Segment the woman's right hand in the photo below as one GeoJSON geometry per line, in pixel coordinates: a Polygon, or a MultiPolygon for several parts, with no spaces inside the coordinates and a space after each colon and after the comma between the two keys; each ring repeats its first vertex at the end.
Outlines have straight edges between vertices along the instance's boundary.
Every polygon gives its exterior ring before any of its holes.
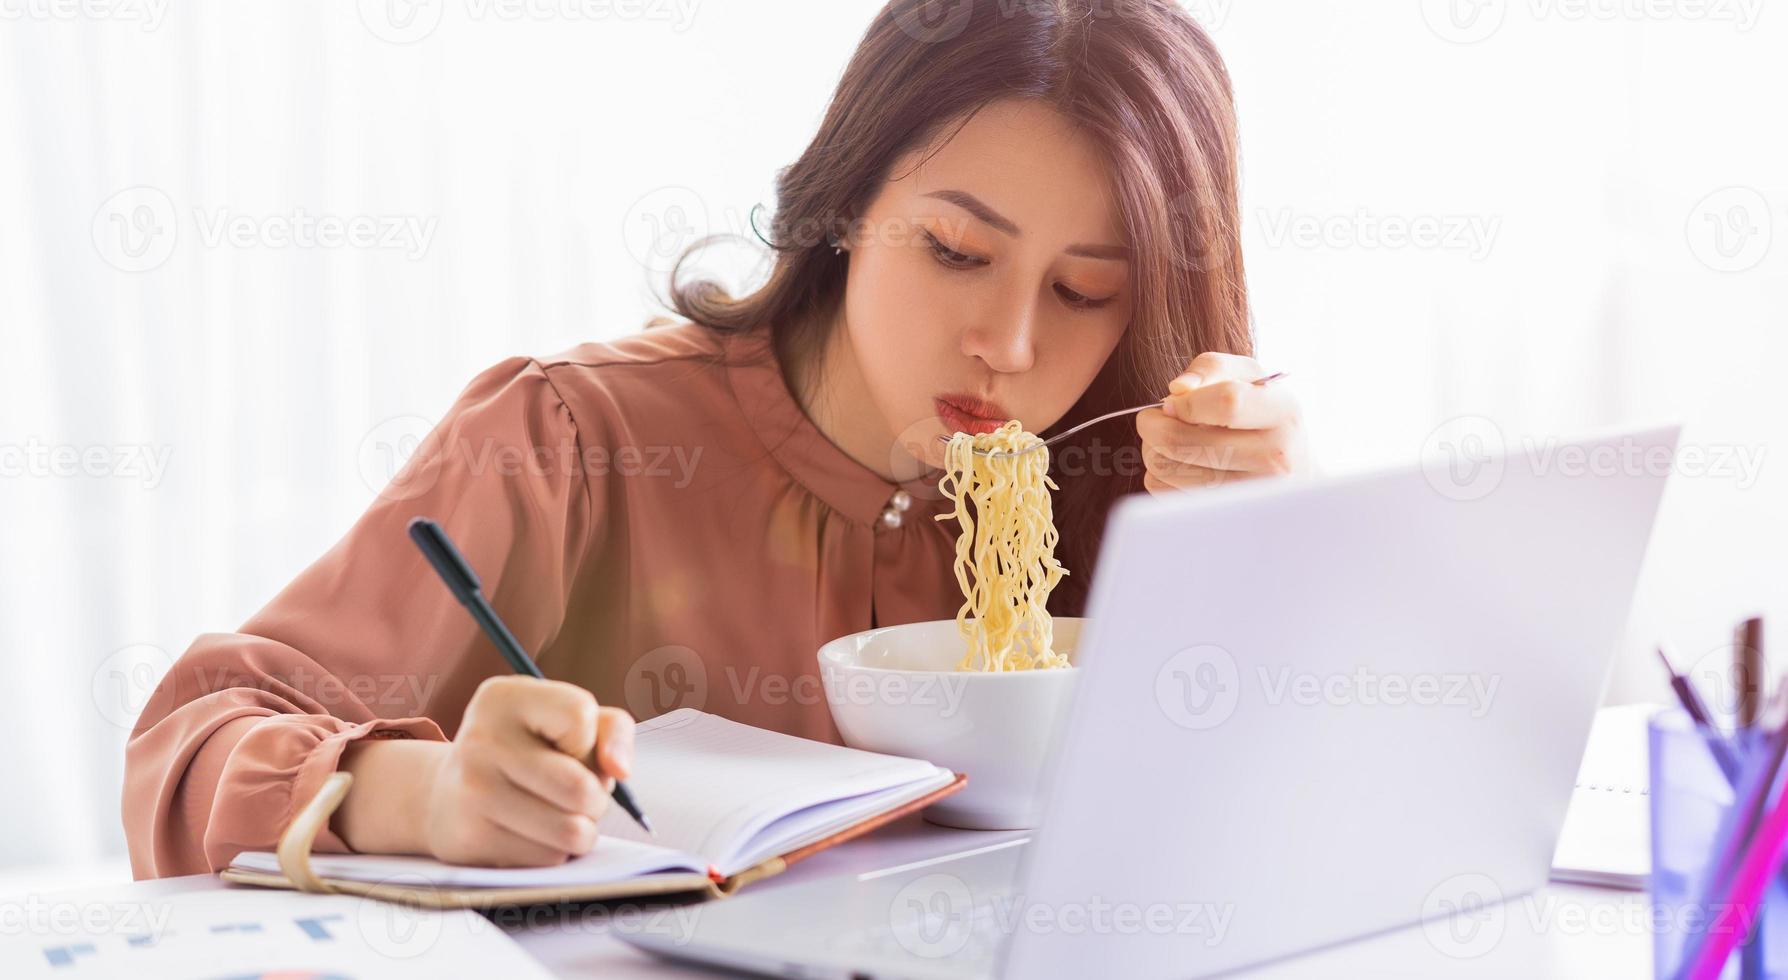
{"type": "Polygon", "coordinates": [[[391,853],[425,853],[450,863],[489,866],[547,866],[588,852],[597,840],[597,821],[607,809],[613,778],[626,778],[632,766],[634,722],[624,710],[599,707],[592,693],[574,684],[517,676],[487,678],[475,691],[452,743],[362,739],[344,755],[342,766],[357,777],[337,817],[341,837],[354,850],[391,853]],[[586,764],[594,747],[601,778],[586,764]]]}

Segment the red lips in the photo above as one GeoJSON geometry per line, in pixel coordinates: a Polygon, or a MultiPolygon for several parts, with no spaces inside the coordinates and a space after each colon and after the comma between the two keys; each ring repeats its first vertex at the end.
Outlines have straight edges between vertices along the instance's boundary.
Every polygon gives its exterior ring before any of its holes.
{"type": "Polygon", "coordinates": [[[1012,417],[1001,405],[971,394],[961,393],[949,393],[935,397],[934,402],[938,416],[950,430],[980,434],[995,431],[1012,417]]]}

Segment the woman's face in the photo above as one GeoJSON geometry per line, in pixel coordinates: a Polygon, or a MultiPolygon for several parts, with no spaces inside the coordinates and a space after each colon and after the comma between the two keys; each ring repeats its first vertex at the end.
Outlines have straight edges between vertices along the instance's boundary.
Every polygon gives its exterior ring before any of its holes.
{"type": "Polygon", "coordinates": [[[934,467],[942,464],[941,433],[990,431],[1014,417],[1033,433],[1059,421],[1098,373],[1131,319],[1132,303],[1125,241],[1111,197],[1106,163],[1087,139],[1054,109],[1030,100],[1006,100],[986,106],[915,170],[921,151],[898,162],[878,197],[852,227],[844,316],[856,377],[893,438],[894,450],[934,467]]]}

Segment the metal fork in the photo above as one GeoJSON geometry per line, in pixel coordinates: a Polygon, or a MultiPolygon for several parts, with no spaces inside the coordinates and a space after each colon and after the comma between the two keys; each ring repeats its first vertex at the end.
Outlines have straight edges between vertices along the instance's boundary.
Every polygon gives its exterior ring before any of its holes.
{"type": "MultiPolygon", "coordinates": [[[[1045,440],[1024,449],[1013,452],[999,452],[987,450],[972,450],[978,456],[1001,458],[1018,456],[1059,442],[1078,432],[1098,423],[1126,415],[1134,414],[1161,406],[1161,401],[1111,412],[1086,421],[1045,440]]],[[[1286,372],[1277,372],[1255,380],[1251,384],[1255,386],[1264,386],[1286,376],[1286,372]]],[[[951,441],[950,435],[939,435],[939,442],[947,443],[951,441]]]]}

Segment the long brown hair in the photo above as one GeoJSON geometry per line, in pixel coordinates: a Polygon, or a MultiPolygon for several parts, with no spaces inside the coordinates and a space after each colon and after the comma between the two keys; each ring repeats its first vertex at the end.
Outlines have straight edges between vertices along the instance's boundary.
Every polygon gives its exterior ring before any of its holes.
{"type": "MultiPolygon", "coordinates": [[[[1011,97],[1042,100],[1078,124],[1106,154],[1131,255],[1134,317],[1111,357],[1056,430],[1114,409],[1159,400],[1172,379],[1200,352],[1252,353],[1240,239],[1235,115],[1229,74],[1205,31],[1171,0],[892,0],[874,19],[842,77],[824,120],[804,154],[777,177],[777,204],[766,239],[776,255],[766,284],[737,299],[712,280],[680,282],[681,267],[705,242],[683,254],[671,276],[669,303],[682,317],[720,331],[770,330],[782,364],[818,351],[843,295],[848,261],[827,244],[866,211],[898,160],[964,122],[988,102],[1011,97]]],[[[1061,560],[1071,571],[1051,597],[1050,610],[1057,615],[1082,614],[1106,515],[1118,497],[1143,490],[1144,464],[1133,420],[1127,417],[1093,427],[1051,453],[1061,560]]]]}

